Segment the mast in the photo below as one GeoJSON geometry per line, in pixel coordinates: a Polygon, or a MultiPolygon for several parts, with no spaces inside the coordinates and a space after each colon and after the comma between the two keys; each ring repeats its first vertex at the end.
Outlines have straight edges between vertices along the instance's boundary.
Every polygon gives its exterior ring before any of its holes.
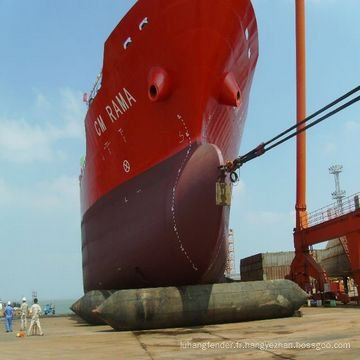
{"type": "MultiPolygon", "coordinates": [[[[297,88],[297,123],[306,118],[306,68],[305,35],[305,5],[304,0],[296,0],[296,66],[297,88]]],[[[297,176],[296,195],[296,229],[299,230],[302,228],[306,227],[306,146],[306,132],[304,131],[297,135],[296,148],[296,172],[297,176]]],[[[306,126],[303,124],[298,126],[298,130],[306,126]]]]}

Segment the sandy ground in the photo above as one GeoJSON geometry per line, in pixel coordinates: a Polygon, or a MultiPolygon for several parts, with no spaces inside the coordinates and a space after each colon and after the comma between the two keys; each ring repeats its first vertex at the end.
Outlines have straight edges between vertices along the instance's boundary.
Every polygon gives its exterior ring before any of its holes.
{"type": "Polygon", "coordinates": [[[34,360],[99,359],[206,359],[274,359],[360,359],[360,308],[338,308],[302,308],[303,317],[300,317],[197,327],[130,332],[115,332],[108,326],[91,326],[78,322],[75,317],[43,318],[41,322],[45,335],[20,338],[15,337],[20,326],[19,321],[15,320],[13,333],[5,333],[3,318],[0,324],[0,360],[30,359],[34,360]],[[289,349],[291,345],[298,349],[289,349]]]}

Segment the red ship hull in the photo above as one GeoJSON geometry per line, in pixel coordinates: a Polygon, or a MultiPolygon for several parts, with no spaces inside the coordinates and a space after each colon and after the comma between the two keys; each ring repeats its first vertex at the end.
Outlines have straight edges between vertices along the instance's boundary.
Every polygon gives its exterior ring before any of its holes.
{"type": "Polygon", "coordinates": [[[101,87],[91,103],[85,122],[87,147],[86,162],[81,174],[82,238],[84,289],[116,289],[217,282],[223,275],[226,261],[228,219],[229,209],[215,205],[215,185],[218,175],[217,167],[227,159],[233,159],[238,152],[247,109],[249,92],[258,52],[257,33],[255,17],[249,0],[140,0],[114,30],[105,45],[101,87]]]}

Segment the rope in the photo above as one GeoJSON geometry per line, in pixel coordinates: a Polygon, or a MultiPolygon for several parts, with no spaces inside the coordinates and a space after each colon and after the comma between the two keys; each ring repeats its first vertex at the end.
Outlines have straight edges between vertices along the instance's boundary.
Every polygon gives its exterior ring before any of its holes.
{"type": "Polygon", "coordinates": [[[229,161],[224,165],[219,168],[224,172],[228,172],[232,174],[236,170],[240,168],[243,164],[263,154],[280,145],[301,133],[325,120],[348,107],[359,101],[360,101],[360,96],[358,96],[341,105],[319,118],[309,123],[308,122],[331,108],[360,90],[360,86],[358,86],[341,96],[322,108],[294,125],[285,130],[266,142],[262,143],[255,148],[244,155],[240,156],[233,161],[229,161]],[[297,130],[284,138],[281,138],[295,129],[297,130]],[[307,125],[300,128],[300,126],[307,123],[307,125]],[[271,145],[270,144],[279,139],[280,140],[271,145]]]}

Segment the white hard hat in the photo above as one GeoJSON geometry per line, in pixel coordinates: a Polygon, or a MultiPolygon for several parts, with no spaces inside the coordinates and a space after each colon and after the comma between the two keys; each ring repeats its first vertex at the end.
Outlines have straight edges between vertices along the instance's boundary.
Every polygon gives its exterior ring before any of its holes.
{"type": "Polygon", "coordinates": [[[7,305],[11,305],[11,302],[9,301],[8,300],[7,305]]]}
{"type": "Polygon", "coordinates": [[[26,298],[24,296],[22,299],[23,302],[26,302],[26,298]]]}

